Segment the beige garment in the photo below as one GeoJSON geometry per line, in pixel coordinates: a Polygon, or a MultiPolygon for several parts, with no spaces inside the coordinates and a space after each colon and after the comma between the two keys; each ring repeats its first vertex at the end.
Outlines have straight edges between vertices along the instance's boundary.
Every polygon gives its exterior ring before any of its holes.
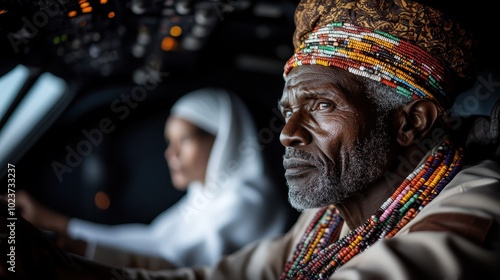
{"type": "MultiPolygon", "coordinates": [[[[422,210],[420,214],[391,239],[379,241],[371,247],[352,259],[332,275],[331,279],[392,279],[396,280],[409,279],[500,279],[500,165],[493,161],[487,160],[473,166],[465,167],[446,187],[437,197],[422,210]],[[427,222],[430,218],[437,217],[437,223],[427,222]]],[[[317,210],[309,210],[304,212],[291,230],[285,235],[279,238],[254,242],[235,253],[224,258],[214,267],[208,268],[149,271],[142,269],[125,269],[127,279],[169,279],[258,280],[265,279],[278,280],[286,260],[290,258],[296,245],[317,210]]]]}

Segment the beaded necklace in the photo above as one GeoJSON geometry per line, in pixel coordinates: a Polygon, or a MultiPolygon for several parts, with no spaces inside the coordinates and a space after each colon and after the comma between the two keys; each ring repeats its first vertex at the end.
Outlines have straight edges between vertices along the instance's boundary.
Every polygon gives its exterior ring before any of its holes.
{"type": "Polygon", "coordinates": [[[362,252],[377,241],[383,239],[391,238],[420,212],[432,199],[436,197],[458,172],[462,167],[463,151],[461,147],[456,147],[447,139],[440,146],[433,150],[425,162],[414,170],[401,184],[396,190],[367,221],[344,237],[333,243],[332,239],[337,236],[343,222],[337,209],[332,205],[322,208],[315,216],[295,249],[292,259],[286,263],[280,279],[328,279],[331,274],[357,254],[362,252]]]}

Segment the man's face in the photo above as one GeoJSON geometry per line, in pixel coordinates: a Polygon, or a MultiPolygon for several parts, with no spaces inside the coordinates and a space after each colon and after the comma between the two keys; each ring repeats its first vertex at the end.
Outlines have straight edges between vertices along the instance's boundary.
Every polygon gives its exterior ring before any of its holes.
{"type": "Polygon", "coordinates": [[[387,132],[387,120],[378,117],[374,106],[366,96],[363,86],[359,84],[354,75],[342,70],[316,65],[304,65],[293,69],[287,78],[280,104],[286,123],[280,135],[280,141],[286,148],[284,159],[285,175],[289,189],[289,198],[291,205],[298,209],[316,208],[331,204],[339,204],[346,198],[362,191],[382,175],[387,164],[389,139],[387,132]]]}

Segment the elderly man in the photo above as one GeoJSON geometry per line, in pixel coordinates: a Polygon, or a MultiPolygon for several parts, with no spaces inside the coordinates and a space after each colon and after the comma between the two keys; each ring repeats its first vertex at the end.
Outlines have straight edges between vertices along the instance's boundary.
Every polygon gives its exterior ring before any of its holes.
{"type": "MultiPolygon", "coordinates": [[[[492,160],[470,163],[460,142],[449,136],[452,129],[446,121],[446,115],[455,95],[473,78],[472,37],[457,24],[435,9],[411,1],[364,1],[342,0],[333,1],[305,0],[298,5],[296,12],[295,53],[285,66],[285,87],[279,105],[286,120],[280,139],[286,150],[283,160],[291,205],[304,211],[294,227],[283,237],[254,243],[222,259],[215,267],[186,268],[158,271],[103,266],[80,259],[55,254],[51,248],[33,253],[52,257],[42,260],[43,268],[54,275],[100,279],[246,279],[500,279],[500,166],[492,160]]],[[[26,257],[25,270],[31,265],[26,257]]]]}

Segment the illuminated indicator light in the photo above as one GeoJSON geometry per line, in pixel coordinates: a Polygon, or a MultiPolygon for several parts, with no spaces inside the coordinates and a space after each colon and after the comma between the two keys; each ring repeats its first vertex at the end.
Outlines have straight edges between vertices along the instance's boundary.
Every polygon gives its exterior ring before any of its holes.
{"type": "Polygon", "coordinates": [[[182,33],[182,28],[178,26],[175,26],[171,27],[170,31],[170,35],[173,37],[177,37],[181,35],[182,33]]]}
{"type": "Polygon", "coordinates": [[[96,193],[94,199],[95,205],[100,209],[105,210],[109,208],[110,204],[110,199],[108,194],[104,192],[100,191],[96,193]]]}
{"type": "Polygon", "coordinates": [[[85,7],[87,8],[83,8],[82,11],[84,13],[88,13],[92,12],[92,7],[85,7]]]}
{"type": "Polygon", "coordinates": [[[67,34],[62,34],[64,35],[61,35],[60,39],[61,37],[61,41],[67,41],[67,34]]]}
{"type": "Polygon", "coordinates": [[[3,14],[7,13],[7,10],[0,10],[0,14],[3,14]]]}
{"type": "Polygon", "coordinates": [[[86,0],[79,0],[80,5],[81,4],[87,2],[86,0]]]}
{"type": "Polygon", "coordinates": [[[105,4],[109,1],[106,0],[100,0],[100,4],[105,4]]]}
{"type": "Polygon", "coordinates": [[[108,13],[108,18],[110,18],[110,19],[115,17],[115,13],[113,11],[108,13]]]}
{"type": "Polygon", "coordinates": [[[60,38],[57,36],[53,38],[53,44],[58,44],[60,42],[60,38]]]}
{"type": "Polygon", "coordinates": [[[168,51],[172,50],[175,46],[176,45],[176,41],[171,37],[166,37],[162,39],[161,45],[161,49],[164,51],[168,51]]]}
{"type": "Polygon", "coordinates": [[[75,11],[71,11],[68,13],[68,17],[73,17],[77,15],[77,12],[75,11]]]}
{"type": "Polygon", "coordinates": [[[82,3],[81,2],[80,6],[82,9],[90,6],[90,3],[86,2],[82,3]]]}

